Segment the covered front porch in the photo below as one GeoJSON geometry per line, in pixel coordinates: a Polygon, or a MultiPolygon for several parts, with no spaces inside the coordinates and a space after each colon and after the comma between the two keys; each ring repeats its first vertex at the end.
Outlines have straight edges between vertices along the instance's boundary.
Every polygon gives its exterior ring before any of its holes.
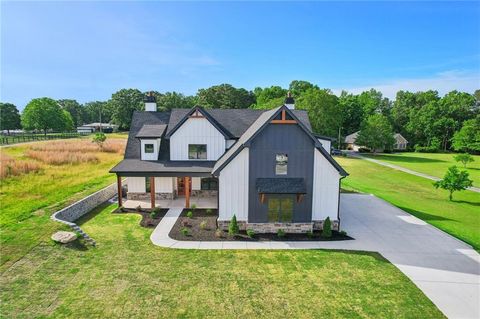
{"type": "Polygon", "coordinates": [[[134,209],[140,206],[142,209],[152,209],[156,207],[169,208],[189,208],[194,205],[198,208],[207,208],[216,209],[218,206],[218,180],[212,177],[170,176],[131,176],[127,177],[126,186],[126,194],[121,182],[122,176],[117,175],[118,193],[118,199],[119,207],[134,209]]]}

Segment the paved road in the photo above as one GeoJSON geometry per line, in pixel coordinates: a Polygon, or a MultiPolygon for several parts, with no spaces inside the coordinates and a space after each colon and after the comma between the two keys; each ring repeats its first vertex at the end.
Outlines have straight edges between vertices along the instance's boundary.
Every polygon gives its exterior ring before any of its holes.
{"type": "Polygon", "coordinates": [[[159,246],[186,249],[335,249],[377,251],[390,261],[407,276],[423,291],[444,314],[450,318],[480,318],[480,255],[468,245],[411,215],[374,196],[357,194],[341,194],[341,227],[356,240],[336,242],[264,242],[257,243],[245,242],[195,242],[177,241],[170,238],[168,234],[181,212],[181,209],[170,209],[151,235],[152,242],[159,246]]]}
{"type": "MultiPolygon", "coordinates": [[[[436,181],[440,180],[440,178],[429,175],[408,169],[397,165],[374,159],[367,157],[362,156],[356,153],[348,153],[348,156],[359,158],[387,167],[405,172],[414,175],[436,181]]],[[[480,188],[476,187],[469,187],[468,190],[480,193],[480,188]]]]}

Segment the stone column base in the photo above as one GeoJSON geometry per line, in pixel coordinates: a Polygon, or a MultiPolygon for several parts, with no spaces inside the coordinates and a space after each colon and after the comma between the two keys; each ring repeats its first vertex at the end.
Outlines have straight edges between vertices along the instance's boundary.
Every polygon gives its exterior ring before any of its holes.
{"type": "MultiPolygon", "coordinates": [[[[127,195],[127,200],[150,200],[150,193],[136,193],[128,192],[127,195]]],[[[171,200],[175,198],[176,197],[176,193],[155,193],[155,199],[158,200],[171,200]]]]}
{"type": "MultiPolygon", "coordinates": [[[[323,228],[323,222],[325,221],[321,220],[323,221],[313,221],[313,229],[316,230],[322,230],[323,228]]],[[[332,230],[334,230],[339,231],[339,221],[337,220],[332,220],[331,222],[331,226],[332,230]]]]}

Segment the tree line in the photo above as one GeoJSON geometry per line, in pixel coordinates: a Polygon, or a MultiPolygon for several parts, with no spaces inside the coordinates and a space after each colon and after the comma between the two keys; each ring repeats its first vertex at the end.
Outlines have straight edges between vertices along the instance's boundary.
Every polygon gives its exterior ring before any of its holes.
{"type": "MultiPolygon", "coordinates": [[[[421,151],[457,150],[480,153],[480,89],[473,94],[464,92],[452,91],[442,97],[434,90],[420,92],[398,91],[394,100],[390,100],[379,91],[373,89],[356,94],[343,91],[337,96],[330,90],[306,81],[294,80],[286,89],[279,86],[257,87],[252,91],[226,84],[222,84],[199,90],[196,95],[187,95],[177,92],[166,92],[152,91],[156,97],[158,111],[166,111],[176,108],[190,108],[197,104],[207,108],[239,108],[269,109],[282,105],[288,90],[296,100],[296,109],[307,110],[314,132],[319,134],[334,137],[343,136],[360,131],[359,140],[371,145],[390,144],[393,133],[401,133],[409,142],[409,146],[421,151]]],[[[29,130],[69,130],[86,123],[103,121],[117,124],[121,130],[128,130],[133,112],[144,109],[143,99],[146,93],[136,89],[121,89],[113,94],[108,101],[97,101],[81,104],[73,99],[54,100],[49,98],[42,98],[30,100],[21,115],[15,106],[9,103],[0,103],[1,125],[2,130],[22,128],[29,130]]]]}

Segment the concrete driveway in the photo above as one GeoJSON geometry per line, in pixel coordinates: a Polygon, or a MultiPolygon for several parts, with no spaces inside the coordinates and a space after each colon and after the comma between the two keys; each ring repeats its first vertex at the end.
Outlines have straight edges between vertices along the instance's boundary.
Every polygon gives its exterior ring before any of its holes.
{"type": "Polygon", "coordinates": [[[341,194],[341,228],[346,230],[355,239],[348,249],[356,249],[378,251],[413,281],[433,302],[448,318],[480,318],[480,255],[468,245],[461,241],[393,206],[374,196],[355,194],[341,194]]]}

